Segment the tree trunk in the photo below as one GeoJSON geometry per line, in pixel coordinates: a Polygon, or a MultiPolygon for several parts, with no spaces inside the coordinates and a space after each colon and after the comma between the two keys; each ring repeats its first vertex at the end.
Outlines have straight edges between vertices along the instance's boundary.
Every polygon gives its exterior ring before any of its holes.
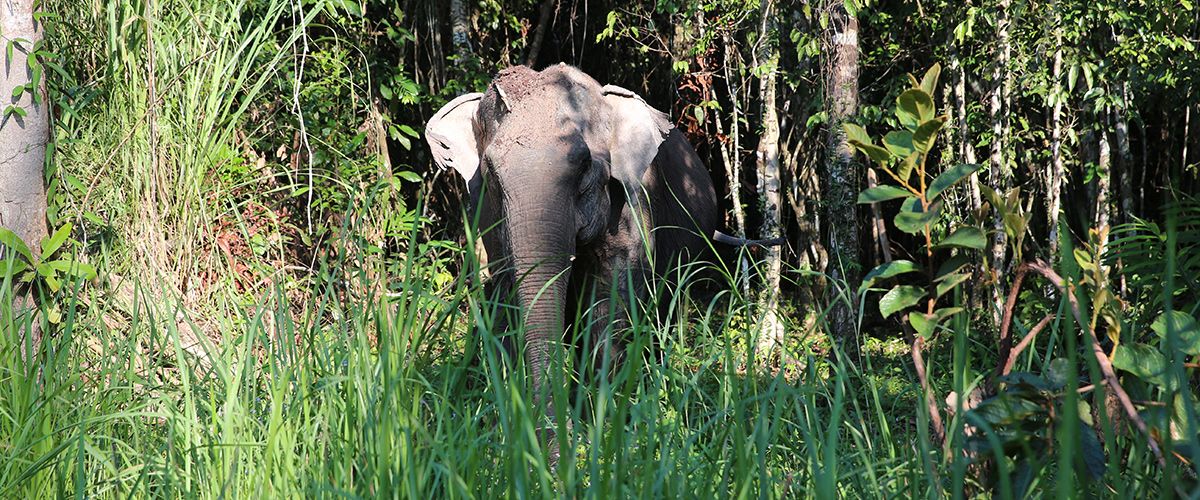
{"type": "MultiPolygon", "coordinates": [[[[1007,193],[1007,167],[1004,157],[1007,135],[1007,116],[1010,109],[1008,105],[1010,100],[1008,78],[1010,74],[1008,63],[1010,51],[1008,10],[1010,6],[1010,0],[1001,0],[997,13],[997,52],[992,74],[992,90],[990,94],[990,117],[992,121],[993,135],[989,160],[989,184],[998,193],[1007,193]]],[[[991,269],[994,280],[991,292],[991,302],[988,308],[992,315],[993,324],[1000,324],[1000,313],[1004,299],[1001,278],[1004,271],[1007,246],[1007,236],[1003,218],[998,210],[994,219],[994,239],[991,251],[991,269]]]]}
{"type": "MultiPolygon", "coordinates": [[[[1062,122],[1061,118],[1062,102],[1065,96],[1062,91],[1062,54],[1061,43],[1057,43],[1059,48],[1055,53],[1053,65],[1053,89],[1052,93],[1053,101],[1051,116],[1051,162],[1047,176],[1047,222],[1049,233],[1049,242],[1050,258],[1058,258],[1059,248],[1058,220],[1061,207],[1061,190],[1064,170],[1062,152],[1062,122]]],[[[1061,40],[1061,36],[1056,33],[1056,40],[1061,40]]]]}
{"type": "Polygon", "coordinates": [[[826,176],[829,184],[825,219],[829,221],[829,250],[832,258],[830,274],[836,281],[845,282],[848,303],[835,297],[830,325],[831,332],[837,339],[852,340],[855,335],[859,256],[859,233],[856,213],[860,174],[842,124],[855,114],[858,102],[858,20],[849,14],[841,1],[831,0],[826,5],[830,21],[827,41],[830,57],[826,64],[826,107],[829,112],[826,176]]]}
{"type": "Polygon", "coordinates": [[[544,0],[541,8],[539,21],[524,64],[531,68],[536,68],[537,61],[546,33],[549,29],[552,14],[554,10],[555,0],[544,0]]]}
{"type": "MultiPolygon", "coordinates": [[[[735,232],[738,237],[746,237],[745,214],[740,194],[741,188],[741,166],[738,93],[733,80],[733,72],[730,67],[730,53],[738,49],[727,31],[724,31],[722,35],[723,51],[723,70],[731,105],[731,119],[728,140],[720,140],[721,155],[726,168],[735,223],[735,232]]],[[[743,296],[749,296],[749,273],[744,256],[739,256],[738,266],[740,270],[738,284],[743,296]]],[[[713,120],[717,129],[718,137],[722,136],[722,123],[719,118],[713,120]]]]}
{"type": "MultiPolygon", "coordinates": [[[[763,218],[758,237],[765,239],[779,237],[781,224],[780,207],[780,159],[779,148],[780,130],[778,116],[775,108],[776,96],[776,67],[779,60],[779,51],[767,38],[776,29],[773,17],[774,0],[762,0],[760,4],[762,17],[759,52],[756,56],[757,64],[767,68],[760,80],[760,97],[762,105],[762,132],[757,153],[758,181],[758,190],[763,203],[763,218]]],[[[763,289],[759,298],[759,308],[763,315],[762,329],[758,341],[758,361],[762,367],[775,346],[781,347],[781,364],[783,359],[784,326],[777,312],[781,270],[781,250],[777,245],[765,249],[763,267],[763,289]]]]}
{"type": "Polygon", "coordinates": [[[468,4],[466,0],[450,0],[450,12],[452,31],[452,40],[456,56],[458,56],[458,63],[462,64],[471,53],[468,8],[468,4]]]}
{"type": "MultiPolygon", "coordinates": [[[[1109,196],[1111,176],[1111,148],[1107,130],[1107,123],[1104,123],[1100,130],[1095,133],[1098,155],[1097,159],[1095,177],[1094,217],[1093,221],[1094,227],[1098,230],[1110,224],[1110,207],[1109,196]]],[[[1107,122],[1108,111],[1107,109],[1100,114],[1102,122],[1107,122]]]]}
{"type": "MultiPolygon", "coordinates": [[[[47,236],[47,204],[44,175],[46,147],[50,132],[48,107],[45,80],[47,74],[36,60],[29,61],[33,46],[43,39],[43,29],[33,16],[36,0],[6,0],[0,3],[0,32],[9,48],[5,53],[4,71],[0,73],[0,95],[4,95],[6,103],[0,122],[0,226],[12,231],[36,253],[42,239],[47,236]],[[34,70],[30,68],[31,61],[41,76],[34,82],[34,70]],[[13,98],[17,88],[22,88],[17,98],[13,98]]],[[[19,317],[31,313],[35,305],[31,296],[15,297],[14,314],[19,317]]],[[[22,338],[28,334],[33,349],[37,349],[38,340],[37,321],[31,321],[32,332],[20,331],[22,338]]],[[[0,244],[0,257],[9,258],[8,251],[0,244]]]]}

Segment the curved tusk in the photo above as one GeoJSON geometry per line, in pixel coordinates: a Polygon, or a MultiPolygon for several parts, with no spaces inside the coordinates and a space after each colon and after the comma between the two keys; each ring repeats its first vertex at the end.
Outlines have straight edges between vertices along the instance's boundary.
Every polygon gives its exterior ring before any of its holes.
{"type": "Polygon", "coordinates": [[[763,248],[781,245],[787,241],[786,237],[762,240],[750,240],[737,237],[726,234],[718,230],[714,230],[712,237],[713,241],[734,246],[743,246],[763,248]]]}

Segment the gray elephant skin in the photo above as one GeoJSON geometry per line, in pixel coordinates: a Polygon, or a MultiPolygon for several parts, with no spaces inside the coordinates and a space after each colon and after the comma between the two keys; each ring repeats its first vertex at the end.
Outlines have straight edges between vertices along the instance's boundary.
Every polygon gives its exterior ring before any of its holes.
{"type": "MultiPolygon", "coordinates": [[[[650,280],[665,273],[673,261],[709,259],[712,246],[708,240],[718,224],[717,201],[708,171],[682,133],[633,92],[612,85],[604,86],[574,67],[559,64],[539,72],[520,65],[500,71],[484,93],[464,95],[445,105],[427,124],[426,136],[438,166],[456,170],[466,181],[472,209],[476,209],[495,284],[523,312],[525,360],[536,405],[549,395],[547,383],[570,380],[561,373],[549,373],[552,359],[561,359],[565,331],[581,360],[590,357],[594,370],[603,362],[618,364],[625,349],[619,335],[630,326],[630,310],[647,295],[650,280]],[[572,325],[579,310],[590,310],[591,325],[572,325]]],[[[554,410],[547,400],[546,412],[551,418],[554,410]]]]}

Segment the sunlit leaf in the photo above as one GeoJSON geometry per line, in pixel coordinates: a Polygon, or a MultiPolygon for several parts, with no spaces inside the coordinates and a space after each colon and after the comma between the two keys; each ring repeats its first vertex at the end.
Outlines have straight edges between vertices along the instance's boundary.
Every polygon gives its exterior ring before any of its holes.
{"type": "Polygon", "coordinates": [[[1128,372],[1147,382],[1170,389],[1172,385],[1166,376],[1167,368],[1167,363],[1161,352],[1153,347],[1145,344],[1126,342],[1115,347],[1113,351],[1111,361],[1114,367],[1128,372]]]}
{"type": "Polygon", "coordinates": [[[937,134],[943,126],[948,117],[944,115],[943,116],[924,121],[921,123],[913,134],[912,139],[913,148],[917,151],[927,153],[931,150],[936,139],[937,134]]]}
{"type": "Polygon", "coordinates": [[[860,292],[864,291],[872,286],[880,280],[911,272],[924,272],[923,268],[911,261],[905,260],[897,260],[874,267],[866,276],[860,288],[860,292]]]}
{"type": "Polygon", "coordinates": [[[54,234],[44,238],[41,243],[42,257],[44,259],[49,257],[55,253],[62,245],[66,240],[70,233],[72,226],[69,222],[56,230],[54,234]]]}
{"type": "Polygon", "coordinates": [[[908,182],[915,167],[920,157],[920,153],[914,151],[902,160],[898,166],[896,175],[905,182],[908,182]]]}
{"type": "Polygon", "coordinates": [[[940,69],[941,71],[940,63],[936,63],[927,70],[921,81],[920,88],[930,95],[934,94],[936,90],[936,85],[940,75],[940,69]]]}
{"type": "Polygon", "coordinates": [[[858,204],[875,203],[905,197],[912,196],[912,193],[904,189],[889,185],[881,185],[864,190],[860,193],[857,200],[858,204]]]}
{"type": "Polygon", "coordinates": [[[15,250],[30,263],[35,262],[34,257],[29,247],[14,233],[10,230],[4,228],[0,228],[0,244],[15,250]]]}
{"type": "Polygon", "coordinates": [[[873,142],[869,135],[861,126],[851,123],[844,123],[843,127],[847,134],[847,139],[850,143],[856,141],[865,144],[872,144],[873,142]]]}
{"type": "Polygon", "coordinates": [[[937,244],[933,249],[940,249],[954,247],[981,250],[986,246],[987,240],[983,231],[977,227],[971,226],[961,226],[948,236],[937,244]]]}
{"type": "Polygon", "coordinates": [[[915,123],[918,125],[934,118],[935,109],[932,99],[929,94],[920,89],[911,89],[901,94],[897,99],[898,109],[897,115],[904,114],[909,118],[915,119],[915,123]]]}
{"type": "Polygon", "coordinates": [[[874,162],[885,165],[891,161],[893,157],[888,150],[878,146],[857,141],[858,140],[849,140],[850,144],[854,146],[866,154],[874,162]]]}
{"type": "MultiPolygon", "coordinates": [[[[927,199],[932,200],[936,200],[944,190],[956,184],[969,176],[983,166],[982,164],[958,164],[942,172],[929,186],[926,195],[927,199]]],[[[995,193],[981,183],[980,188],[981,192],[987,190],[993,194],[995,193]]]]}
{"type": "Polygon", "coordinates": [[[908,285],[897,285],[888,292],[880,299],[879,304],[880,312],[885,318],[890,316],[896,312],[915,305],[926,296],[925,290],[919,287],[908,285]]]}
{"type": "Polygon", "coordinates": [[[938,221],[941,213],[941,206],[940,202],[932,205],[921,211],[921,204],[919,199],[915,198],[910,198],[904,202],[900,212],[895,216],[894,223],[898,229],[910,234],[920,234],[938,221]]]}
{"type": "Polygon", "coordinates": [[[1189,355],[1200,355],[1200,331],[1194,318],[1182,311],[1172,311],[1169,313],[1165,313],[1156,318],[1150,327],[1165,341],[1169,332],[1173,331],[1174,335],[1171,344],[1174,349],[1179,350],[1189,355]]]}
{"type": "Polygon", "coordinates": [[[953,273],[943,277],[936,285],[936,296],[940,297],[947,293],[971,277],[971,274],[967,273],[953,273]]]}
{"type": "Polygon", "coordinates": [[[904,158],[910,155],[913,151],[913,132],[906,130],[901,130],[888,133],[883,139],[884,146],[895,155],[900,158],[904,158]]]}

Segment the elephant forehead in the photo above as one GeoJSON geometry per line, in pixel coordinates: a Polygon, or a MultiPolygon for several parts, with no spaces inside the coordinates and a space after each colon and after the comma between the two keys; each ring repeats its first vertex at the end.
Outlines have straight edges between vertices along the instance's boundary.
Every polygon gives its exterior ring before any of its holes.
{"type": "Polygon", "coordinates": [[[507,120],[498,132],[487,150],[487,155],[496,167],[514,166],[528,163],[551,165],[561,165],[565,167],[573,161],[579,160],[586,152],[586,145],[577,130],[566,127],[555,126],[553,119],[540,119],[534,117],[527,119],[517,119],[507,120]]]}

